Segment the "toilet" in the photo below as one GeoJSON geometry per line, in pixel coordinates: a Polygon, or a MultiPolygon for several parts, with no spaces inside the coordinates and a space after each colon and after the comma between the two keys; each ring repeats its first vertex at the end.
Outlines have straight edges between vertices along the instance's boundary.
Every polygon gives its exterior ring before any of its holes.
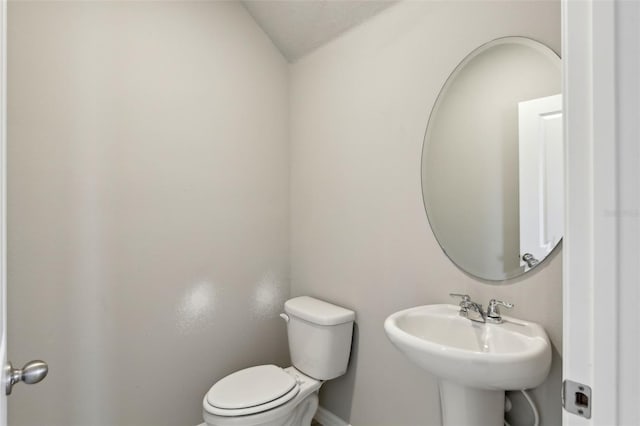
{"type": "Polygon", "coordinates": [[[250,367],[233,373],[221,379],[210,388],[203,400],[203,415],[206,426],[309,426],[318,407],[318,392],[324,381],[339,377],[346,372],[350,354],[355,312],[308,296],[303,296],[286,300],[282,317],[286,321],[290,356],[293,365],[284,369],[274,365],[262,365],[250,367]]]}

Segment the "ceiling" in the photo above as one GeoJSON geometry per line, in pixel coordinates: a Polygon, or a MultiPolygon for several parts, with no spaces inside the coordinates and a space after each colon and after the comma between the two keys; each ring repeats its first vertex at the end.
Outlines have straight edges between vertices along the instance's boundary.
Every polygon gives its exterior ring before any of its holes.
{"type": "Polygon", "coordinates": [[[288,61],[293,62],[308,53],[353,27],[363,22],[396,2],[398,0],[243,0],[242,2],[250,13],[284,55],[288,61]]]}

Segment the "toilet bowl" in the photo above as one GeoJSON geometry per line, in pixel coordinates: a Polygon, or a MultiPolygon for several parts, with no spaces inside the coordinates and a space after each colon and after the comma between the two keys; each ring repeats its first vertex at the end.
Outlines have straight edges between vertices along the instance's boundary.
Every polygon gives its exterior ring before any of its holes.
{"type": "Polygon", "coordinates": [[[217,385],[223,383],[217,382],[206,395],[203,402],[203,417],[207,426],[290,426],[309,425],[318,407],[318,392],[323,382],[305,375],[293,367],[283,369],[272,365],[264,365],[242,370],[224,378],[229,386],[226,390],[235,386],[246,386],[247,393],[243,395],[239,392],[232,396],[227,392],[221,390],[220,394],[226,393],[225,402],[232,402],[236,404],[223,404],[215,395],[217,385]],[[260,403],[260,399],[256,398],[263,390],[267,376],[275,376],[275,370],[264,374],[263,369],[277,369],[293,381],[293,387],[287,391],[283,385],[286,380],[269,382],[274,399],[260,403]],[[228,406],[233,405],[238,408],[221,408],[220,405],[228,406]],[[243,373],[249,373],[242,377],[233,377],[243,373]],[[282,391],[282,395],[275,396],[282,391]],[[258,388],[258,393],[253,391],[258,388]]]}
{"type": "Polygon", "coordinates": [[[284,369],[274,365],[261,365],[247,368],[233,373],[221,379],[212,386],[203,399],[203,416],[206,426],[309,426],[318,407],[318,392],[323,382],[343,375],[346,371],[349,358],[355,312],[311,297],[303,296],[288,300],[285,304],[285,313],[280,315],[286,320],[290,354],[293,365],[284,369]]]}

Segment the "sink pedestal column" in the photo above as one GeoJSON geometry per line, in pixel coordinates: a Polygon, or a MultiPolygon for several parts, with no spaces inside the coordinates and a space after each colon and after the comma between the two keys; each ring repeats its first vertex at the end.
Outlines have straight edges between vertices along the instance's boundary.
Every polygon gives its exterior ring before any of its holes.
{"type": "Polygon", "coordinates": [[[463,425],[486,426],[504,426],[504,408],[505,392],[479,389],[464,386],[450,381],[440,380],[439,385],[443,422],[443,426],[458,426],[463,425]]]}

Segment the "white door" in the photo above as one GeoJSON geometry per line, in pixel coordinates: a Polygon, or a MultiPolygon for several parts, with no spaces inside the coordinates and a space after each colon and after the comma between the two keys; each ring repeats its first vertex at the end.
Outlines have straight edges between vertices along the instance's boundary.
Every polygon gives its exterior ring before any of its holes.
{"type": "Polygon", "coordinates": [[[534,266],[552,250],[564,235],[564,157],[562,123],[562,95],[556,95],[520,102],[518,106],[519,116],[519,185],[520,239],[520,263],[525,271],[534,266]]]}
{"type": "Polygon", "coordinates": [[[640,1],[563,0],[564,112],[566,155],[566,235],[563,254],[563,380],[573,386],[565,387],[565,408],[563,426],[636,426],[640,424],[640,405],[638,399],[640,388],[640,208],[640,28],[640,1]],[[577,398],[575,383],[592,392],[589,399],[577,398]]]}

